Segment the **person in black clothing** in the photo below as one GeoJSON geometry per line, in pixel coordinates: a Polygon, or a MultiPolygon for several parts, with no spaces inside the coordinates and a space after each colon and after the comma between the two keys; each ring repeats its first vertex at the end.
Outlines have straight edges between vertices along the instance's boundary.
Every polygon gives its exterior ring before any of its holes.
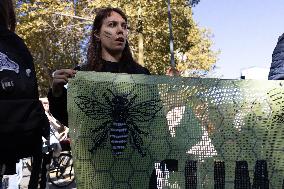
{"type": "MultiPolygon", "coordinates": [[[[150,72],[145,68],[136,63],[132,56],[127,38],[128,32],[127,17],[120,9],[107,7],[99,10],[94,21],[89,43],[87,62],[86,64],[79,66],[79,70],[86,71],[108,72],[117,73],[140,74],[150,74],[150,72]]],[[[52,89],[49,91],[48,96],[50,111],[54,117],[60,121],[64,125],[68,126],[67,103],[67,91],[64,85],[68,84],[68,78],[74,77],[76,73],[76,69],[63,69],[57,70],[53,73],[53,78],[52,89]]]]}
{"type": "MultiPolygon", "coordinates": [[[[12,0],[1,0],[0,3],[0,85],[0,154],[0,166],[2,174],[14,174],[16,162],[20,159],[33,156],[38,164],[36,165],[40,166],[42,143],[42,136],[49,138],[49,123],[39,98],[38,88],[35,70],[32,57],[27,47],[21,38],[15,33],[16,21],[12,0]],[[6,166],[5,170],[1,169],[6,166]]],[[[30,180],[29,188],[37,188],[38,175],[40,167],[34,167],[30,180]]]]}

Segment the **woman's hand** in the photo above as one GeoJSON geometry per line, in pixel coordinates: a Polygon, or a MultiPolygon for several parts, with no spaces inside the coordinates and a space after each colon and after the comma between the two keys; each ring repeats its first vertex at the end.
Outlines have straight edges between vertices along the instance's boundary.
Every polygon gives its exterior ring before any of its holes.
{"type": "Polygon", "coordinates": [[[74,77],[76,73],[76,70],[70,69],[63,69],[59,70],[56,70],[52,75],[53,79],[52,86],[52,94],[54,97],[58,97],[61,96],[63,90],[64,84],[65,86],[68,82],[68,79],[74,77]]]}
{"type": "Polygon", "coordinates": [[[166,74],[166,75],[173,76],[180,76],[181,75],[180,71],[173,67],[171,67],[167,69],[166,74]]]}

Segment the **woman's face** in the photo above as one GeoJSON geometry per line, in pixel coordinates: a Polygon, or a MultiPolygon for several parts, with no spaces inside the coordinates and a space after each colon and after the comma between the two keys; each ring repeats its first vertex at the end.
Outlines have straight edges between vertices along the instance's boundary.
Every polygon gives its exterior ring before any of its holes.
{"type": "Polygon", "coordinates": [[[98,36],[101,42],[102,52],[107,52],[110,54],[116,54],[120,53],[124,50],[128,34],[128,30],[126,21],[121,17],[121,15],[116,12],[112,11],[110,16],[103,20],[103,22],[100,30],[98,36]]]}

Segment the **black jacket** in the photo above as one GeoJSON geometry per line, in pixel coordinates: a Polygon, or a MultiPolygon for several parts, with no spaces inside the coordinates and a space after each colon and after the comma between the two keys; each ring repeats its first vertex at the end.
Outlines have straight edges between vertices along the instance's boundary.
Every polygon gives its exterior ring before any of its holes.
{"type": "MultiPolygon", "coordinates": [[[[67,91],[65,87],[62,94],[60,97],[54,97],[52,94],[52,90],[50,89],[48,94],[49,106],[50,111],[53,116],[59,121],[66,126],[68,126],[68,122],[67,105],[67,91]]],[[[101,70],[101,72],[119,73],[119,67],[121,63],[117,63],[106,61],[105,61],[101,70]]],[[[143,74],[150,75],[150,72],[145,68],[137,64],[136,66],[132,68],[127,71],[128,74],[143,74]]],[[[83,65],[76,68],[79,70],[84,71],[88,71],[84,64],[83,65]]]]}
{"type": "Polygon", "coordinates": [[[21,38],[14,33],[0,26],[0,74],[2,87],[0,87],[0,99],[8,99],[29,98],[38,99],[39,95],[38,94],[37,84],[34,66],[32,57],[26,46],[21,38]],[[10,85],[14,86],[9,86],[9,78],[14,80],[10,85]]]}
{"type": "Polygon", "coordinates": [[[42,146],[41,138],[45,133],[47,138],[49,123],[44,111],[43,107],[39,99],[38,88],[35,70],[32,57],[29,51],[21,38],[12,32],[0,25],[0,147],[1,151],[0,162],[11,161],[19,158],[28,157],[40,151],[42,146]]]}

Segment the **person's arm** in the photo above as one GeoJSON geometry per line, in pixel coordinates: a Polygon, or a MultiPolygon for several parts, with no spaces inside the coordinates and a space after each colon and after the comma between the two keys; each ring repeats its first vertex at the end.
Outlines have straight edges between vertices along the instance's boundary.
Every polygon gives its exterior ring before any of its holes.
{"type": "Polygon", "coordinates": [[[166,75],[173,76],[180,76],[181,74],[181,72],[175,68],[173,67],[169,67],[166,72],[166,75]]]}
{"type": "Polygon", "coordinates": [[[143,71],[144,73],[143,74],[147,75],[151,75],[150,71],[147,69],[147,68],[143,67],[143,71]]]}
{"type": "Polygon", "coordinates": [[[129,73],[134,74],[140,74],[151,75],[150,71],[146,68],[141,66],[142,65],[137,64],[137,66],[133,68],[133,70],[129,73]]]}
{"type": "Polygon", "coordinates": [[[59,121],[63,124],[63,125],[68,126],[67,102],[67,89],[63,86],[68,83],[68,79],[75,76],[76,72],[75,70],[71,69],[62,69],[60,70],[56,70],[52,75],[53,78],[52,87],[49,91],[48,96],[50,113],[59,121]]]}
{"type": "Polygon", "coordinates": [[[65,86],[68,82],[68,79],[74,77],[76,73],[76,70],[70,69],[62,69],[60,70],[56,70],[52,75],[53,79],[52,86],[52,94],[54,97],[58,97],[62,96],[62,95],[64,88],[64,84],[65,86]]]}
{"type": "Polygon", "coordinates": [[[64,125],[67,126],[68,126],[68,122],[67,105],[67,91],[65,87],[63,90],[62,88],[62,92],[61,96],[57,97],[53,96],[52,91],[52,89],[50,89],[48,93],[49,109],[50,112],[53,116],[55,118],[64,125]]]}

